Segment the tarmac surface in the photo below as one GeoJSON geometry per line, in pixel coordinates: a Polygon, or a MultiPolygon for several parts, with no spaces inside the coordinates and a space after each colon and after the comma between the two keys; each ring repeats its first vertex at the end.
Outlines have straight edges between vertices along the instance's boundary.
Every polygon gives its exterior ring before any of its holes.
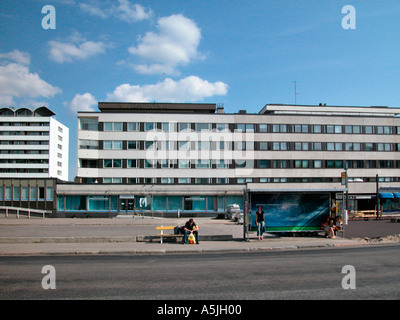
{"type": "Polygon", "coordinates": [[[230,252],[241,252],[279,250],[292,250],[301,249],[346,247],[372,245],[362,238],[368,237],[400,234],[400,223],[392,223],[388,221],[350,221],[349,225],[345,227],[346,238],[342,238],[340,233],[336,239],[328,239],[321,236],[309,237],[297,236],[293,237],[264,234],[264,241],[258,241],[256,233],[251,232],[246,242],[243,238],[243,225],[231,221],[211,218],[194,218],[195,222],[199,225],[200,243],[195,245],[176,243],[165,243],[144,241],[160,232],[156,230],[156,226],[169,226],[184,225],[188,218],[175,219],[147,218],[127,216],[110,219],[79,219],[75,218],[69,219],[56,218],[50,219],[20,217],[20,219],[10,216],[6,219],[3,214],[0,218],[0,255],[50,255],[93,254],[180,254],[230,252]]]}

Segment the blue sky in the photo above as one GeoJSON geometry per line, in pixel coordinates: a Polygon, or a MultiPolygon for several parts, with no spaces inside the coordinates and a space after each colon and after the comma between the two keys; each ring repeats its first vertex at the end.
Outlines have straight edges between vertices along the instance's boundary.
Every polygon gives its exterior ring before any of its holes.
{"type": "Polygon", "coordinates": [[[124,0],[103,1],[91,0],[2,0],[0,4],[0,106],[47,106],[57,114],[56,118],[70,128],[70,180],[76,175],[76,158],[77,110],[97,110],[97,101],[212,102],[224,104],[226,112],[237,112],[240,108],[256,113],[267,103],[295,104],[294,81],[297,82],[297,104],[315,104],[369,106],[381,105],[398,107],[400,95],[400,1],[280,0],[213,0],[196,1],[188,0],[158,0],[146,1],[124,0]],[[347,30],[342,27],[342,19],[346,17],[341,10],[346,4],[355,7],[356,28],[347,30]],[[42,19],[48,15],[41,11],[46,4],[55,7],[55,29],[42,29],[42,19]]]}

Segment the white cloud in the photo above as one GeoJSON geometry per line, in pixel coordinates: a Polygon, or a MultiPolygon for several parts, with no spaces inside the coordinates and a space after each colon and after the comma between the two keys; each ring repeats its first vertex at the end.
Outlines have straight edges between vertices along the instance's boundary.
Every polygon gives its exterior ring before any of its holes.
{"type": "Polygon", "coordinates": [[[145,20],[150,18],[152,14],[151,10],[147,10],[142,6],[138,4],[133,4],[128,0],[119,0],[119,4],[118,6],[114,8],[115,15],[120,17],[123,20],[130,23],[131,22],[135,22],[145,20]]]}
{"type": "Polygon", "coordinates": [[[109,17],[109,13],[106,10],[102,9],[95,5],[87,3],[80,3],[79,5],[82,10],[85,11],[94,16],[99,16],[97,17],[105,18],[109,17]]]}
{"type": "Polygon", "coordinates": [[[79,111],[95,111],[94,105],[95,107],[98,103],[95,97],[89,93],[86,93],[82,95],[76,94],[72,101],[70,102],[69,106],[70,112],[71,110],[74,114],[75,113],[79,111]]]}
{"type": "Polygon", "coordinates": [[[0,59],[10,60],[24,65],[29,65],[30,63],[30,57],[29,53],[20,51],[15,49],[15,50],[12,51],[7,53],[0,53],[0,59]]]}
{"type": "Polygon", "coordinates": [[[105,52],[106,46],[103,42],[86,41],[86,39],[82,38],[79,33],[75,33],[70,37],[69,42],[49,41],[50,49],[50,58],[55,61],[61,63],[67,62],[71,62],[75,59],[83,60],[88,58],[105,52]]]}
{"type": "Polygon", "coordinates": [[[218,95],[227,95],[228,85],[222,82],[211,83],[196,76],[190,76],[177,81],[168,78],[163,81],[153,85],[147,85],[139,86],[137,85],[123,84],[119,86],[111,93],[107,94],[106,101],[129,102],[149,102],[153,101],[172,102],[194,102],[204,100],[202,99],[218,95]]]}
{"type": "Polygon", "coordinates": [[[132,3],[128,0],[118,0],[118,5],[112,5],[108,3],[91,1],[91,2],[80,3],[79,5],[82,10],[94,16],[97,16],[104,19],[106,18],[113,17],[124,21],[130,23],[136,22],[148,19],[152,16],[152,10],[145,8],[139,4],[132,3]]]}
{"type": "Polygon", "coordinates": [[[159,18],[157,26],[158,32],[147,32],[144,36],[139,38],[137,46],[133,46],[128,49],[129,53],[145,60],[147,64],[141,64],[135,65],[135,70],[140,73],[147,74],[153,74],[160,73],[173,74],[178,66],[187,64],[193,60],[202,57],[198,50],[201,38],[201,32],[196,23],[180,14],[159,18]]]}
{"type": "Polygon", "coordinates": [[[28,53],[15,50],[14,51],[0,55],[0,60],[10,60],[17,61],[18,63],[6,61],[0,61],[0,106],[10,106],[16,103],[14,99],[19,98],[24,99],[28,98],[32,99],[40,97],[50,98],[51,97],[62,92],[60,88],[53,86],[41,79],[37,73],[33,73],[29,71],[30,57],[28,53]]]}

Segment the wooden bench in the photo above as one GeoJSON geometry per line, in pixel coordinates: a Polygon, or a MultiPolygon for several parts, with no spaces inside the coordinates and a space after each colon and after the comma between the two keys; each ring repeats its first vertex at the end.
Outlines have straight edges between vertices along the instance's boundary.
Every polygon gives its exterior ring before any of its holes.
{"type": "Polygon", "coordinates": [[[162,233],[155,235],[158,237],[160,237],[161,241],[161,245],[163,242],[163,237],[181,237],[184,235],[180,234],[164,234],[164,230],[173,230],[177,227],[175,226],[162,226],[160,227],[156,227],[156,230],[160,230],[161,232],[162,233]]]}

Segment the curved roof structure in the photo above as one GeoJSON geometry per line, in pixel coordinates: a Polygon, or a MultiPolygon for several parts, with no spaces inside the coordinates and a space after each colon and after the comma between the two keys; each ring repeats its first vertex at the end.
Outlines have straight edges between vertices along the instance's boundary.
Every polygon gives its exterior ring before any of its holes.
{"type": "Polygon", "coordinates": [[[55,115],[55,113],[43,105],[42,107],[31,109],[32,108],[23,107],[16,109],[15,108],[7,107],[0,108],[0,116],[15,117],[50,117],[55,115]]]}

